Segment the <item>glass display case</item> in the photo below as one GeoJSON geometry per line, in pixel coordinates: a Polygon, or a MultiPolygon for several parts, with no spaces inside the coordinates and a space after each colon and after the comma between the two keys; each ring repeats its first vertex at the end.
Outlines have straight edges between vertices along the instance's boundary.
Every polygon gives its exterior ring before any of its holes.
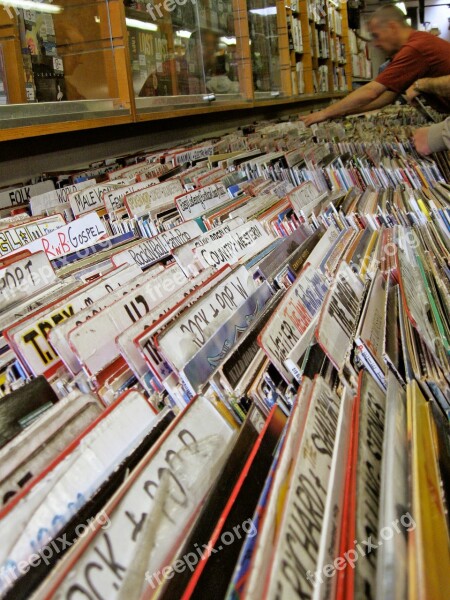
{"type": "Polygon", "coordinates": [[[277,5],[275,0],[248,0],[247,4],[251,52],[252,74],[255,98],[262,97],[278,96],[283,92],[282,87],[280,61],[277,5]]]}
{"type": "Polygon", "coordinates": [[[0,124],[1,128],[65,120],[71,120],[130,114],[130,104],[125,63],[125,52],[120,15],[120,4],[118,0],[109,2],[88,0],[59,0],[35,3],[29,0],[8,0],[6,4],[0,3],[0,39],[1,91],[0,124]]]}
{"type": "Polygon", "coordinates": [[[125,0],[125,10],[134,94],[136,98],[137,112],[173,105],[194,105],[214,101],[228,101],[242,98],[241,91],[237,49],[238,25],[235,20],[232,0],[221,0],[217,3],[210,0],[188,0],[182,3],[174,0],[155,0],[145,3],[125,0]]]}
{"type": "Polygon", "coordinates": [[[41,0],[0,0],[0,140],[116,124],[245,108],[279,102],[295,102],[303,95],[307,99],[318,93],[332,95],[350,87],[347,16],[345,4],[329,0],[41,0]]]}

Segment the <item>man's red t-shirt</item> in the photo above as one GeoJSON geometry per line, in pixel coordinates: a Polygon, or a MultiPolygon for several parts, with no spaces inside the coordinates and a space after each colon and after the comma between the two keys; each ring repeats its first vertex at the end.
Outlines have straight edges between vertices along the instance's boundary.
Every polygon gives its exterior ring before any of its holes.
{"type": "MultiPolygon", "coordinates": [[[[409,37],[407,42],[394,57],[392,61],[386,69],[374,79],[388,89],[399,94],[403,92],[418,79],[428,77],[432,78],[450,75],[450,43],[440,38],[426,32],[413,31],[409,37]]],[[[450,98],[445,98],[428,95],[427,100],[437,108],[445,112],[450,112],[450,98]]]]}

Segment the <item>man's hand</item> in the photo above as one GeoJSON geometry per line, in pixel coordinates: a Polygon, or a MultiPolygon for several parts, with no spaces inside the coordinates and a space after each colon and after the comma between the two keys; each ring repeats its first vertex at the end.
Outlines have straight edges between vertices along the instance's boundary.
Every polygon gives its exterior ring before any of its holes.
{"type": "Polygon", "coordinates": [[[391,98],[395,96],[394,92],[390,92],[384,85],[375,81],[371,81],[350,93],[344,98],[334,103],[330,104],[327,108],[300,118],[307,126],[324,121],[328,119],[332,119],[365,111],[368,106],[371,111],[374,107],[379,108],[391,102],[391,98]]]}
{"type": "Polygon", "coordinates": [[[325,110],[321,110],[301,117],[300,118],[299,120],[303,121],[307,127],[308,126],[325,121],[328,117],[325,110]]]}
{"type": "Polygon", "coordinates": [[[420,91],[415,88],[415,83],[414,83],[407,89],[405,94],[407,100],[409,104],[414,105],[414,100],[420,93],[420,91]]]}
{"type": "Polygon", "coordinates": [[[428,127],[424,128],[420,128],[415,131],[414,136],[414,142],[416,149],[419,153],[423,155],[427,155],[431,154],[431,150],[428,141],[428,136],[429,128],[428,127]]]}

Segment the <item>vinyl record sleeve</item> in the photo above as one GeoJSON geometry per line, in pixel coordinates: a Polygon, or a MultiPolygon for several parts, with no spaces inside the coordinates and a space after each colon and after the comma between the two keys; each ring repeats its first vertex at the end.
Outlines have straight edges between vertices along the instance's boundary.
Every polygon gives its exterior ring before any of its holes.
{"type": "MultiPolygon", "coordinates": [[[[198,563],[202,559],[198,552],[197,547],[206,558],[208,553],[207,549],[210,538],[229,500],[232,493],[240,478],[246,464],[256,445],[261,434],[261,423],[264,427],[265,418],[256,407],[252,407],[240,429],[227,461],[217,478],[188,537],[184,542],[182,548],[177,552],[177,556],[186,556],[190,551],[198,555],[198,563]]],[[[191,569],[187,569],[180,573],[176,573],[174,577],[160,583],[162,588],[157,595],[160,599],[165,598],[180,597],[191,579],[196,565],[191,569]]],[[[149,588],[144,594],[144,598],[149,598],[157,591],[158,583],[156,578],[149,584],[149,588]]],[[[177,563],[174,558],[172,564],[177,563]]]]}
{"type": "Polygon", "coordinates": [[[125,296],[114,304],[106,308],[86,322],[73,329],[68,335],[69,345],[79,361],[90,375],[94,375],[118,357],[120,353],[115,341],[117,337],[128,327],[155,307],[186,282],[186,277],[177,266],[173,265],[153,277],[147,278],[140,287],[125,296]]]}
{"type": "Polygon", "coordinates": [[[379,522],[379,508],[381,488],[381,462],[385,425],[385,409],[386,395],[366,372],[361,377],[358,451],[355,493],[356,500],[355,523],[355,539],[363,541],[368,540],[373,541],[374,547],[368,547],[363,560],[356,563],[354,571],[354,592],[356,597],[364,595],[369,599],[374,599],[376,592],[376,574],[379,522]]]}
{"type": "Polygon", "coordinates": [[[173,326],[179,316],[183,316],[184,312],[189,310],[201,298],[210,291],[229,275],[231,271],[230,267],[226,266],[218,271],[208,270],[197,277],[203,278],[206,274],[206,278],[201,286],[191,291],[188,295],[177,302],[169,311],[147,327],[133,339],[133,343],[136,349],[142,356],[155,377],[162,383],[172,372],[173,368],[157,348],[157,337],[173,326]]]}
{"type": "Polygon", "coordinates": [[[30,550],[37,552],[53,539],[79,508],[83,506],[115,469],[117,463],[124,459],[140,442],[151,429],[156,418],[154,413],[146,399],[136,391],[130,391],[120,398],[97,418],[74,440],[40,473],[27,484],[0,512],[0,525],[4,541],[1,551],[2,568],[7,569],[22,560],[30,563],[30,550]]]}
{"type": "Polygon", "coordinates": [[[98,564],[99,552],[102,565],[100,580],[97,575],[95,588],[112,600],[119,597],[124,588],[135,590],[141,586],[143,592],[148,585],[146,577],[159,572],[170,562],[174,549],[178,548],[192,525],[198,509],[230,451],[230,445],[234,436],[233,431],[210,403],[202,397],[197,397],[188,407],[167,429],[104,508],[104,512],[110,518],[111,526],[105,531],[99,525],[95,531],[91,531],[75,546],[50,582],[46,582],[42,596],[48,598],[71,593],[78,586],[90,588],[89,564],[98,564]],[[120,568],[108,569],[111,557],[120,568]],[[125,539],[123,531],[128,531],[125,539]],[[209,425],[206,431],[205,422],[209,425]]]}
{"type": "Polygon", "coordinates": [[[296,345],[319,310],[328,288],[325,278],[313,267],[307,263],[259,336],[258,342],[286,380],[292,382],[292,374],[282,365],[288,354],[296,345]]]}
{"type": "Polygon", "coordinates": [[[0,399],[0,448],[6,444],[22,431],[20,424],[20,420],[35,410],[45,406],[50,406],[58,402],[58,398],[52,388],[44,377],[37,377],[17,390],[10,393],[0,399]]]}
{"type": "Polygon", "coordinates": [[[411,549],[409,567],[409,587],[419,596],[445,599],[448,588],[450,568],[449,541],[449,533],[447,529],[435,446],[430,418],[430,409],[416,382],[407,384],[408,435],[410,440],[411,467],[412,510],[416,527],[411,529],[409,540],[411,549]]]}
{"type": "Polygon", "coordinates": [[[4,506],[22,486],[39,473],[80,433],[101,413],[101,405],[95,397],[90,395],[80,395],[75,398],[68,396],[50,407],[39,418],[20,433],[0,450],[1,477],[0,486],[0,502],[4,506]]]}
{"type": "Polygon", "coordinates": [[[58,278],[47,256],[44,252],[38,252],[23,258],[21,258],[0,269],[0,310],[3,311],[16,304],[22,302],[47,287],[57,282],[58,278]]]}
{"type": "Polygon", "coordinates": [[[347,264],[343,261],[339,268],[335,279],[322,307],[316,332],[316,338],[324,351],[338,370],[343,368],[346,359],[351,349],[353,337],[358,321],[364,290],[364,285],[347,264]]]}
{"type": "Polygon", "coordinates": [[[196,568],[182,597],[185,600],[189,598],[204,598],[204,593],[211,594],[214,589],[221,594],[225,594],[244,540],[243,535],[239,540],[237,534],[230,545],[225,540],[225,535],[252,518],[256,507],[258,498],[262,490],[273,459],[273,454],[277,445],[286,422],[286,418],[278,408],[274,406],[265,424],[263,420],[259,419],[261,432],[230,495],[227,503],[208,541],[208,547],[213,549],[207,559],[200,562],[196,568]]]}
{"type": "Polygon", "coordinates": [[[279,537],[274,549],[273,561],[267,574],[265,593],[269,597],[273,597],[275,592],[279,598],[290,598],[295,594],[313,594],[313,575],[317,565],[321,532],[325,511],[326,498],[329,492],[329,479],[339,411],[340,399],[319,376],[315,378],[310,405],[299,450],[293,466],[292,483],[287,494],[285,507],[279,528],[279,537]],[[298,551],[292,552],[292,544],[294,540],[298,551]],[[323,420],[326,413],[326,421],[323,420]]]}
{"type": "Polygon", "coordinates": [[[164,302],[159,305],[152,311],[137,321],[118,336],[116,342],[121,354],[142,384],[146,388],[145,377],[148,371],[148,366],[141,352],[135,343],[135,339],[146,333],[149,328],[150,328],[165,315],[170,314],[181,302],[181,304],[189,298],[195,298],[195,294],[191,295],[194,292],[199,292],[204,290],[204,286],[213,273],[212,269],[205,271],[196,278],[187,281],[185,285],[178,290],[175,294],[171,295],[169,303],[164,302]]]}
{"type": "Polygon", "coordinates": [[[108,529],[109,521],[103,510],[104,506],[120,487],[125,479],[139,463],[168,427],[175,417],[172,411],[166,409],[159,413],[151,430],[135,450],[119,464],[109,478],[103,483],[95,494],[72,518],[61,531],[59,536],[55,543],[59,551],[52,556],[48,556],[48,559],[37,564],[24,575],[15,581],[13,587],[9,589],[5,596],[5,600],[12,600],[21,595],[29,597],[41,583],[45,586],[50,585],[53,577],[57,576],[58,570],[64,567],[64,557],[67,552],[94,527],[99,526],[103,529],[108,529]]]}
{"type": "MultiPolygon", "coordinates": [[[[408,456],[406,410],[406,395],[392,372],[387,375],[386,419],[381,468],[381,482],[379,516],[379,528],[380,532],[384,527],[392,527],[393,523],[398,522],[407,511],[411,501],[409,492],[408,477],[408,456]]],[[[405,530],[393,534],[391,539],[382,540],[382,546],[377,550],[376,600],[401,600],[407,596],[407,582],[408,559],[407,536],[405,530]]]]}
{"type": "Polygon", "coordinates": [[[108,273],[92,283],[82,284],[74,291],[55,302],[51,303],[19,321],[14,325],[4,332],[12,347],[25,362],[27,369],[35,375],[43,374],[47,376],[51,375],[61,363],[60,357],[48,341],[48,334],[54,326],[82,311],[86,306],[100,299],[115,289],[120,288],[120,275],[108,273]]]}
{"type": "Polygon", "coordinates": [[[193,393],[198,393],[212,375],[223,363],[230,354],[243,334],[249,330],[262,313],[267,303],[272,296],[272,292],[267,283],[263,283],[252,293],[244,303],[240,305],[227,321],[222,324],[209,338],[204,345],[183,367],[179,374],[182,379],[191,389],[193,393]]]}
{"type": "Polygon", "coordinates": [[[249,296],[256,288],[252,278],[248,274],[245,268],[241,266],[234,270],[214,288],[209,292],[195,305],[183,313],[179,318],[175,320],[172,326],[158,336],[157,347],[164,355],[167,361],[173,365],[179,371],[201,346],[202,347],[213,332],[230,317],[236,309],[246,301],[249,296]]]}
{"type": "Polygon", "coordinates": [[[342,518],[344,510],[344,502],[346,479],[346,469],[350,455],[351,443],[350,431],[351,431],[354,400],[353,392],[347,386],[343,392],[339,412],[335,443],[330,470],[329,490],[327,495],[318,556],[316,576],[314,581],[313,600],[333,600],[336,595],[337,579],[336,575],[340,572],[335,569],[335,561],[339,556],[339,550],[342,537],[345,535],[342,529],[342,518]],[[323,577],[325,572],[329,573],[329,565],[333,565],[334,573],[328,577],[323,577]]]}

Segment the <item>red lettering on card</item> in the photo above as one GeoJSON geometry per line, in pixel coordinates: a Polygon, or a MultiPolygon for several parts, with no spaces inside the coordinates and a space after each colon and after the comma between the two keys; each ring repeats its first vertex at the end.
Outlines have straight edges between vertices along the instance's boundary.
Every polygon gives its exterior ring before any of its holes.
{"type": "Polygon", "coordinates": [[[72,250],[70,246],[67,242],[65,233],[61,232],[58,232],[58,237],[60,242],[61,248],[61,253],[68,253],[72,250]]]}

